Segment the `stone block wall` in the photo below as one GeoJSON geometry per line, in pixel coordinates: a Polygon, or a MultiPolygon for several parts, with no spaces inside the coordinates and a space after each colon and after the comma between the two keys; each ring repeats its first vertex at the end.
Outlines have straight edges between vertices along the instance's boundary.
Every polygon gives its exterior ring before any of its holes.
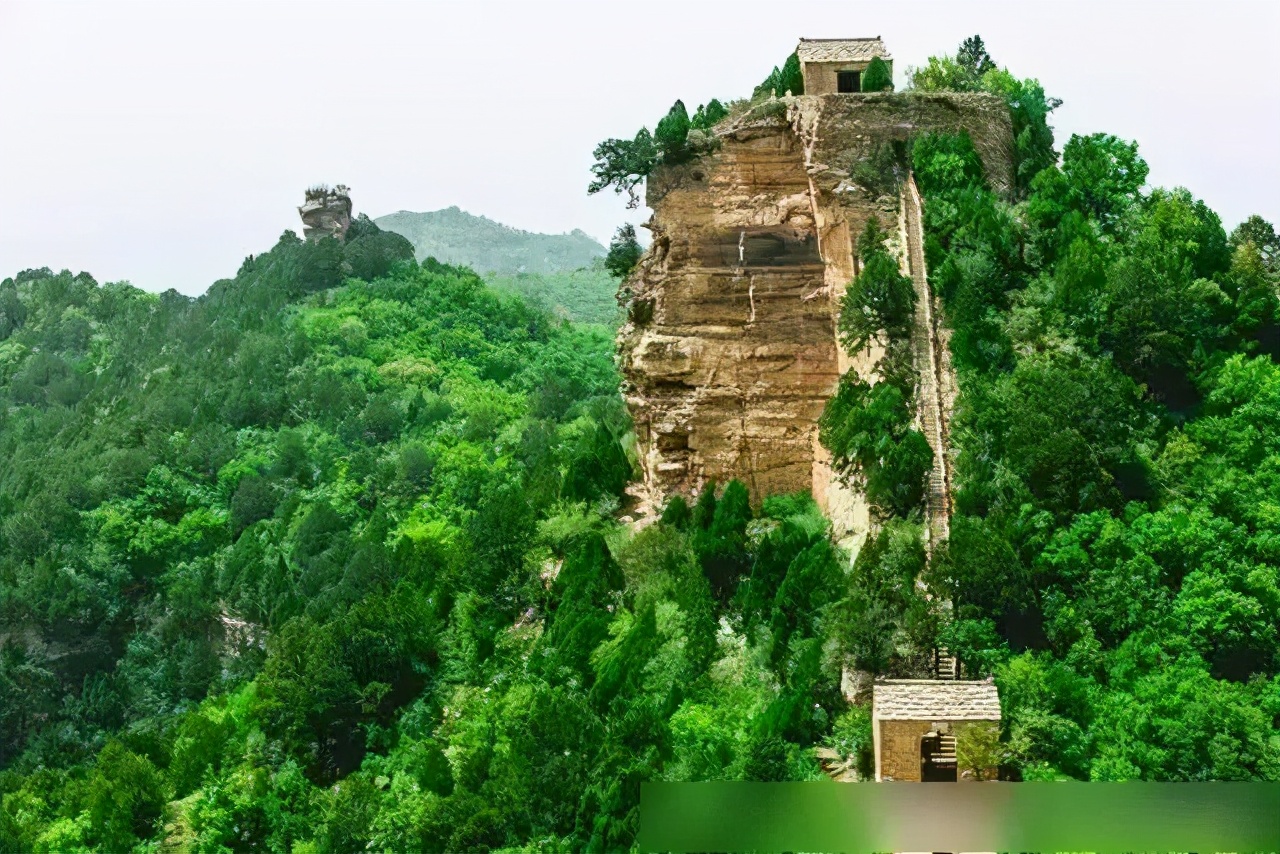
{"type": "MultiPolygon", "coordinates": [[[[802,70],[806,95],[821,95],[838,93],[838,84],[837,73],[841,71],[853,71],[864,72],[870,63],[866,61],[842,62],[807,62],[803,64],[802,70]]],[[[892,59],[886,61],[892,73],[892,59]]]]}
{"type": "Polygon", "coordinates": [[[878,779],[884,781],[920,782],[920,738],[932,728],[932,722],[921,721],[888,720],[877,722],[878,734],[878,779]]]}

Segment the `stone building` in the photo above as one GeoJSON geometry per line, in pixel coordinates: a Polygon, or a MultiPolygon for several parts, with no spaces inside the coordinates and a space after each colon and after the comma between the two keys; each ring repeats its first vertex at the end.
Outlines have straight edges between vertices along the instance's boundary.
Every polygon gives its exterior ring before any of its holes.
{"type": "Polygon", "coordinates": [[[997,688],[988,681],[917,680],[881,680],[873,687],[872,720],[876,781],[936,782],[996,779],[998,761],[994,755],[1001,713],[997,688]]]}
{"type": "Polygon", "coordinates": [[[818,95],[861,92],[861,76],[873,58],[879,57],[887,64],[892,72],[892,60],[880,37],[870,38],[828,39],[801,39],[797,48],[797,53],[801,68],[805,95],[818,95]]]}

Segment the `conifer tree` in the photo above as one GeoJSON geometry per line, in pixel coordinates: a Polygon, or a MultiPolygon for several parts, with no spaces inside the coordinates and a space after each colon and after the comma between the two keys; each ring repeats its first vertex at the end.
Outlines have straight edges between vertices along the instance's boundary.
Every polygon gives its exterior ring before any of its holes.
{"type": "Polygon", "coordinates": [[[861,91],[866,92],[892,91],[894,87],[891,72],[887,63],[879,57],[874,57],[862,75],[861,82],[861,91]]]}
{"type": "Polygon", "coordinates": [[[672,164],[683,162],[689,156],[687,141],[691,124],[686,108],[682,100],[677,100],[666,115],[658,122],[654,134],[654,140],[660,152],[663,163],[672,164]]]}
{"type": "Polygon", "coordinates": [[[634,226],[628,222],[618,228],[610,244],[604,263],[607,270],[616,277],[623,278],[627,276],[635,266],[643,252],[638,242],[634,226]]]}

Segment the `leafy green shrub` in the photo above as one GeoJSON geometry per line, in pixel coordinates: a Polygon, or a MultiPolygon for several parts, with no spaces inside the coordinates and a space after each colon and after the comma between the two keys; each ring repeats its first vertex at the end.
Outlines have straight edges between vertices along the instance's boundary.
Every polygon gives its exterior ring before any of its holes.
{"type": "Polygon", "coordinates": [[[874,752],[873,731],[870,710],[867,706],[853,706],[836,718],[826,744],[841,756],[852,757],[860,779],[865,780],[871,779],[874,774],[874,752]]]}
{"type": "Polygon", "coordinates": [[[866,92],[875,92],[892,91],[894,87],[891,71],[887,63],[881,57],[874,57],[863,72],[860,79],[861,91],[866,92]]]}

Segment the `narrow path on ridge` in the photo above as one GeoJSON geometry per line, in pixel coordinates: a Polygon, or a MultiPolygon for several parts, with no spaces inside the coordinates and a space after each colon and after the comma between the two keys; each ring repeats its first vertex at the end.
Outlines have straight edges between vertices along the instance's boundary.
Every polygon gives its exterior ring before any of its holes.
{"type": "Polygon", "coordinates": [[[913,358],[919,377],[917,400],[920,428],[933,452],[933,462],[926,495],[926,524],[928,531],[927,547],[930,553],[948,536],[952,506],[949,446],[949,410],[943,391],[956,385],[950,374],[950,361],[939,335],[934,302],[928,280],[925,260],[921,202],[913,175],[909,174],[903,186],[901,203],[904,211],[907,258],[917,302],[912,324],[911,339],[913,358]]]}

